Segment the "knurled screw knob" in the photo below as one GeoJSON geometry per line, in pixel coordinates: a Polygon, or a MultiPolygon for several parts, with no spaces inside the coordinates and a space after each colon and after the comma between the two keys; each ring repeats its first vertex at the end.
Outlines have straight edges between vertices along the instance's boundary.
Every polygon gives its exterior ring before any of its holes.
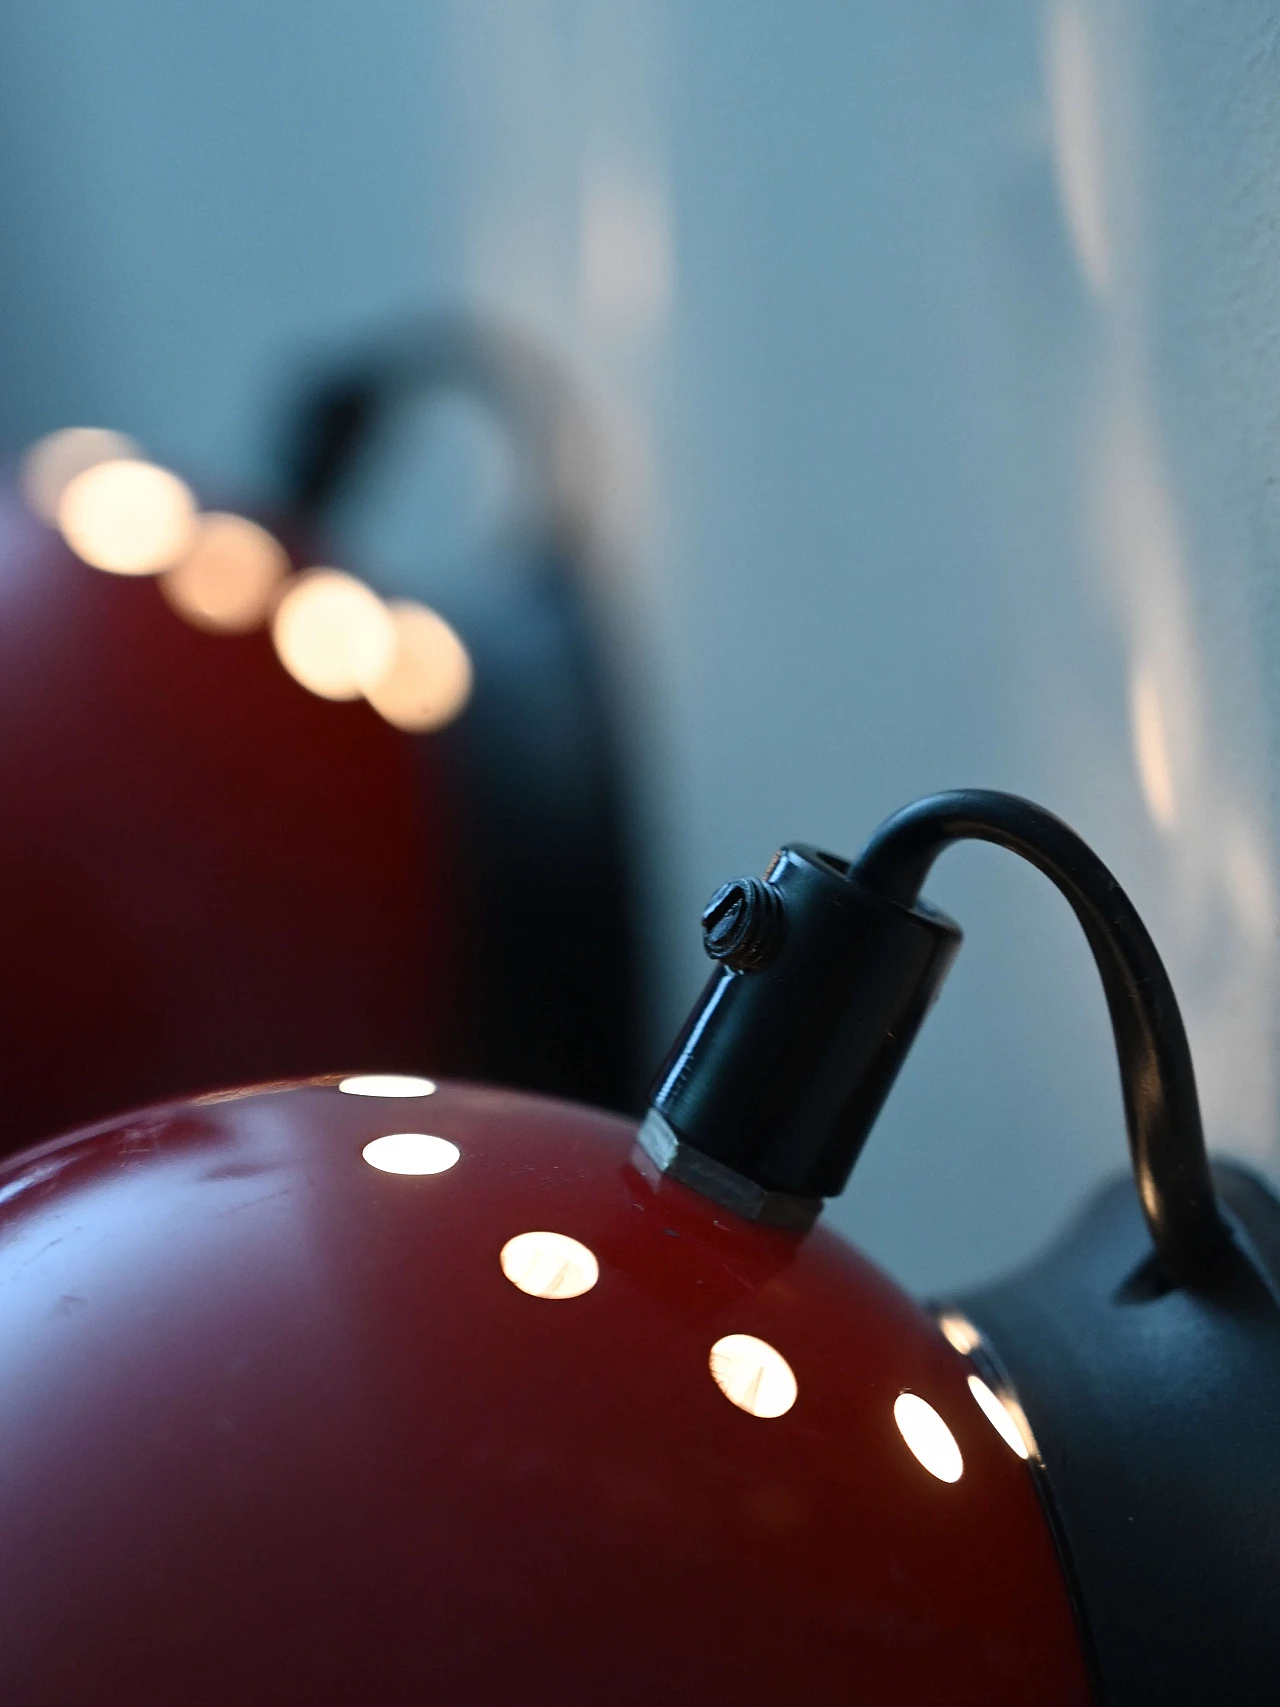
{"type": "Polygon", "coordinates": [[[731,880],[716,891],[702,914],[704,948],[709,956],[740,972],[760,970],[772,962],[781,950],[786,930],[785,904],[779,891],[768,882],[753,876],[731,880]]]}

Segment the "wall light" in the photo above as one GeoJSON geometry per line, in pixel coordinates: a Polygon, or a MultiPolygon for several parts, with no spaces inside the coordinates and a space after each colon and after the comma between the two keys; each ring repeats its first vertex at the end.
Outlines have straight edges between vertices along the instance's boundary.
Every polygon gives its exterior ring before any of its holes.
{"type": "MultiPolygon", "coordinates": [[[[1256,1176],[1207,1159],[1186,1035],[1164,964],[1117,880],[1067,826],[1024,800],[967,790],[922,801],[884,823],[855,863],[798,843],[783,849],[766,876],[726,884],[704,914],[704,943],[718,966],[660,1070],[644,1126],[539,1098],[458,1085],[438,1105],[484,1156],[438,1190],[380,1186],[353,1170],[353,1127],[387,1115],[300,1087],[125,1116],[11,1159],[1,1168],[0,1325],[25,1375],[7,1388],[1,1569],[24,1593],[0,1598],[5,1664],[43,1700],[84,1700],[84,1679],[126,1677],[130,1707],[168,1707],[196,1672],[210,1701],[364,1700],[369,1676],[390,1676],[403,1699],[612,1701],[622,1657],[632,1698],[839,1705],[850,1683],[872,1702],[1245,1703],[1274,1698],[1280,1444],[1262,1420],[1280,1412],[1280,1205],[1256,1176]],[[935,857],[973,836],[1022,854],[1057,883],[1086,929],[1112,1015],[1133,1165],[1038,1263],[958,1300],[939,1325],[815,1218],[844,1182],[959,944],[959,930],[920,895],[935,857]],[[494,1271],[535,1300],[570,1301],[600,1284],[595,1306],[548,1312],[515,1302],[494,1271]],[[792,1425],[761,1431],[710,1396],[706,1373],[735,1408],[792,1425]],[[963,1365],[958,1346],[1008,1372],[993,1386],[963,1365]],[[768,1323],[807,1384],[771,1342],[721,1326],[768,1323]]],[[[369,1163],[418,1171],[457,1161],[458,1144],[424,1133],[362,1134],[369,1163]]]]}

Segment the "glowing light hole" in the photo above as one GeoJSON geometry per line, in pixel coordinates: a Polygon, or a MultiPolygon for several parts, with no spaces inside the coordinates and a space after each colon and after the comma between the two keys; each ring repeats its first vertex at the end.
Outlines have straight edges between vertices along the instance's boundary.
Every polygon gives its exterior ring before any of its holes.
{"type": "Polygon", "coordinates": [[[1017,1415],[1013,1414],[1015,1402],[1002,1399],[995,1393],[976,1375],[970,1375],[968,1379],[969,1388],[976,1402],[996,1431],[1009,1447],[1024,1460],[1029,1457],[1029,1447],[1020,1426],[1020,1406],[1017,1415]]]}
{"type": "Polygon", "coordinates": [[[379,1171],[404,1175],[433,1175],[448,1171],[460,1160],[460,1150],[451,1141],[435,1135],[420,1133],[397,1133],[384,1135],[366,1144],[362,1152],[364,1160],[379,1171]]]}
{"type": "Polygon", "coordinates": [[[948,1311],[938,1317],[938,1325],[943,1335],[954,1349],[963,1355],[969,1355],[981,1345],[981,1335],[977,1328],[965,1317],[958,1312],[948,1311]]]}
{"type": "Polygon", "coordinates": [[[597,1260],[589,1248],[566,1235],[545,1231],[531,1231],[513,1237],[502,1247],[499,1260],[503,1274],[519,1290],[531,1296],[556,1300],[577,1297],[591,1290],[597,1283],[599,1272],[597,1260]]]}
{"type": "Polygon", "coordinates": [[[395,1074],[364,1074],[345,1077],[338,1083],[337,1090],[348,1095],[379,1098],[419,1098],[434,1094],[437,1087],[433,1081],[422,1076],[395,1074]]]}
{"type": "Polygon", "coordinates": [[[904,1442],[921,1465],[932,1475],[946,1483],[958,1482],[963,1472],[963,1459],[954,1435],[936,1410],[916,1394],[903,1391],[894,1403],[894,1419],[904,1442]]]}
{"type": "Polygon", "coordinates": [[[798,1386],[795,1375],[785,1358],[769,1343],[751,1335],[735,1334],[721,1338],[711,1348],[709,1359],[710,1372],[721,1392],[738,1408],[756,1417],[775,1418],[788,1412],[797,1400],[798,1386]]]}

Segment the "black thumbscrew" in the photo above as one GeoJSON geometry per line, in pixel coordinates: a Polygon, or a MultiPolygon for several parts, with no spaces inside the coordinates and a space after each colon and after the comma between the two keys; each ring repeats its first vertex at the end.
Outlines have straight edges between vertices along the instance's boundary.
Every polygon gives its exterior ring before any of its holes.
{"type": "Polygon", "coordinates": [[[786,932],[786,910],[782,896],[772,884],[754,876],[729,881],[718,889],[703,912],[701,920],[705,950],[709,956],[726,964],[731,970],[745,972],[759,970],[770,964],[780,952],[786,932]]]}

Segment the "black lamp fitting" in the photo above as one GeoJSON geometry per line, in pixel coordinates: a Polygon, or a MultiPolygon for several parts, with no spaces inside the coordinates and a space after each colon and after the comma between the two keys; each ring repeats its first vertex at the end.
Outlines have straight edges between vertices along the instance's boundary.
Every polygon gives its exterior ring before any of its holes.
{"type": "Polygon", "coordinates": [[[763,879],[742,878],[719,889],[703,916],[704,944],[718,965],[658,1075],[640,1142],[656,1165],[753,1217],[797,1226],[812,1221],[825,1197],[840,1193],[962,939],[957,925],[918,897],[921,886],[938,853],[958,839],[991,840],[1036,864],[1063,892],[1083,926],[1102,977],[1116,1040],[1132,1160],[1143,1209],[1165,1272],[1178,1285],[1206,1274],[1230,1242],[1209,1174],[1189,1046],[1172,986],[1152,940],[1114,876],[1072,830],[1041,807],[1006,794],[968,789],[923,799],[885,821],[855,864],[802,845],[785,847],[763,879]]]}
{"type": "Polygon", "coordinates": [[[702,916],[706,949],[719,963],[659,1075],[640,1141],[659,1166],[756,1218],[791,1225],[811,1223],[825,1197],[840,1192],[960,942],[959,928],[924,903],[903,906],[852,879],[847,863],[804,845],[783,848],[764,879],[742,878],[720,889],[702,916]]]}

